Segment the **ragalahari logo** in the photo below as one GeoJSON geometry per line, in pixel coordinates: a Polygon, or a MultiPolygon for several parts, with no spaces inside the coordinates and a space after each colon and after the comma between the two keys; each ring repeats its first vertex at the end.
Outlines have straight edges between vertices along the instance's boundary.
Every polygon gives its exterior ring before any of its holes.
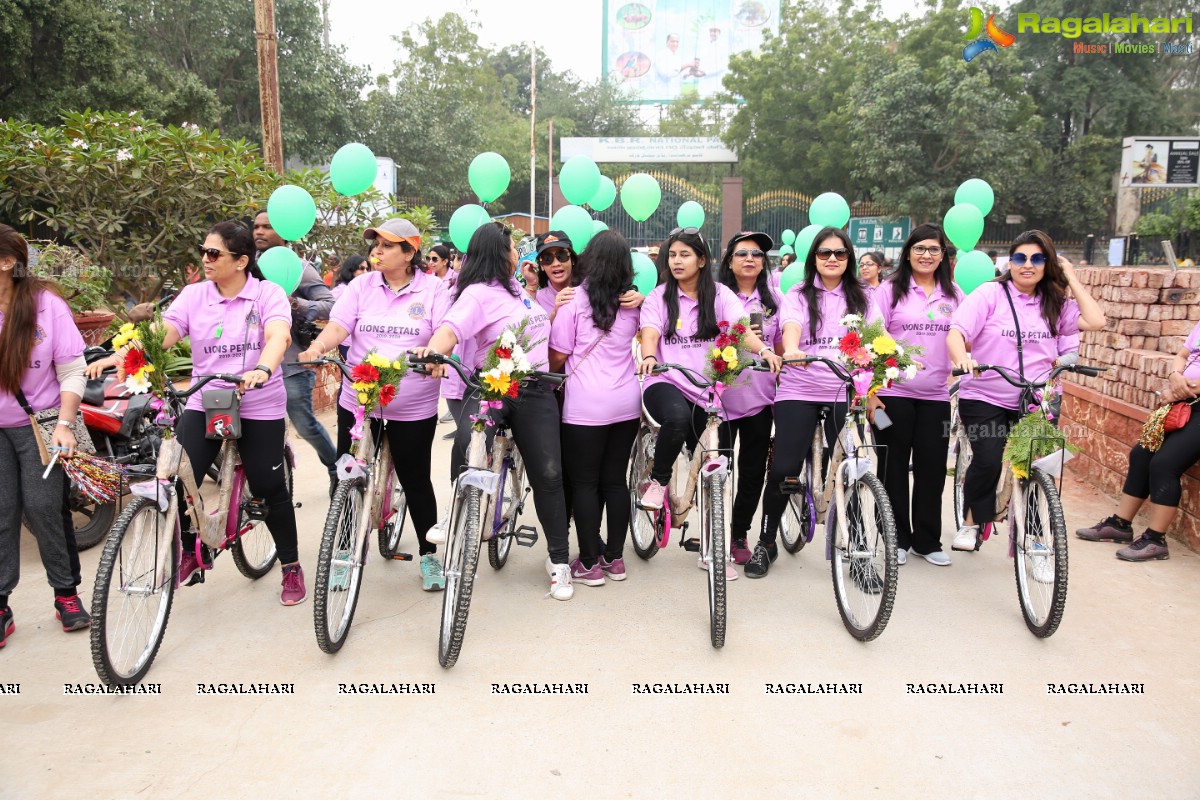
{"type": "Polygon", "coordinates": [[[972,41],[964,47],[963,56],[965,61],[969,62],[979,55],[987,51],[997,51],[996,45],[1007,48],[1015,42],[1015,36],[1002,30],[995,24],[995,15],[988,16],[985,26],[983,10],[972,6],[970,10],[969,27],[964,39],[972,41]]]}

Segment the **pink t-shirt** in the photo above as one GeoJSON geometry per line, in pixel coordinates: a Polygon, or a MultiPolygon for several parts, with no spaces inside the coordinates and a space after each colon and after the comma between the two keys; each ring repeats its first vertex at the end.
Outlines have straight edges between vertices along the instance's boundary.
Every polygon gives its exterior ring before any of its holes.
{"type": "MultiPolygon", "coordinates": [[[[679,364],[703,376],[707,363],[707,353],[715,345],[715,339],[696,339],[699,317],[698,302],[681,291],[678,294],[678,318],[674,337],[667,336],[668,314],[665,297],[666,283],[657,286],[647,297],[641,308],[641,329],[649,328],[660,333],[657,355],[660,364],[669,363],[679,364]]],[[[722,284],[716,284],[715,305],[716,322],[726,321],[732,324],[747,316],[742,304],[733,291],[722,284]]],[[[682,374],[674,369],[660,375],[651,375],[645,379],[645,387],[664,382],[674,385],[691,402],[697,405],[704,404],[704,391],[696,387],[682,374]]]]}
{"type": "MultiPolygon", "coordinates": [[[[408,285],[396,293],[387,285],[382,272],[369,273],[352,282],[332,310],[330,320],[352,332],[352,343],[346,359],[348,365],[359,365],[372,349],[390,360],[404,360],[407,350],[427,344],[433,333],[441,324],[451,301],[444,281],[417,270],[408,285]]],[[[437,414],[438,381],[410,370],[401,381],[395,398],[383,410],[383,419],[403,421],[421,420],[437,414]]],[[[357,398],[349,380],[343,379],[338,405],[352,412],[357,406],[357,398]]]]}
{"type": "MultiPolygon", "coordinates": [[[[754,415],[774,403],[778,376],[768,372],[745,371],[737,384],[723,393],[722,399],[727,419],[731,421],[754,415]]],[[[780,314],[770,314],[761,301],[759,290],[755,288],[749,296],[736,295],[744,308],[746,318],[752,313],[763,313],[763,342],[775,349],[780,331],[780,314]]],[[[782,300],[778,287],[768,282],[768,288],[779,309],[782,300]]]]}
{"type": "MultiPolygon", "coordinates": [[[[280,286],[248,275],[246,284],[236,297],[222,298],[215,283],[208,280],[186,286],[162,316],[183,336],[191,338],[194,377],[218,373],[242,374],[258,365],[266,339],[265,327],[277,319],[291,325],[292,319],[288,297],[280,286]]],[[[283,419],[286,409],[286,392],[281,369],[276,369],[263,386],[246,392],[242,399],[240,414],[242,418],[264,420],[283,419]]],[[[235,387],[223,381],[212,381],[200,392],[190,397],[186,409],[203,410],[201,395],[206,391],[235,387]]]]}
{"type": "Polygon", "coordinates": [[[459,351],[463,365],[476,369],[481,366],[487,353],[505,329],[515,328],[525,319],[529,319],[525,333],[534,344],[527,356],[535,370],[546,370],[548,365],[547,341],[550,330],[550,322],[547,313],[513,282],[509,285],[518,293],[515,297],[507,288],[496,283],[472,284],[460,293],[443,320],[451,329],[463,347],[459,351]]]}
{"type": "MultiPolygon", "coordinates": [[[[21,389],[32,409],[36,412],[59,407],[61,403],[61,390],[54,367],[78,359],[84,351],[84,342],[74,322],[73,316],[66,302],[50,291],[41,291],[36,298],[36,318],[34,332],[34,345],[31,351],[29,365],[21,377],[21,389]]],[[[28,426],[30,420],[14,395],[0,391],[0,427],[5,428],[28,426]]],[[[4,324],[4,314],[0,311],[0,331],[4,324]]]]}
{"type": "Polygon", "coordinates": [[[536,294],[536,301],[546,312],[549,315],[554,313],[556,299],[558,291],[549,285],[538,290],[536,294]]]}
{"type": "MultiPolygon", "coordinates": [[[[814,339],[810,332],[808,305],[798,283],[784,297],[779,317],[781,329],[791,322],[800,326],[799,350],[810,356],[819,356],[838,361],[838,342],[847,331],[839,322],[848,313],[842,283],[830,290],[819,280],[816,285],[821,311],[821,322],[814,339]]],[[[827,403],[845,401],[847,391],[845,383],[825,364],[814,363],[805,368],[798,365],[786,366],[780,376],[775,401],[794,400],[827,403]]],[[[878,317],[879,311],[869,300],[865,320],[870,321],[878,317]]]]}
{"type": "Polygon", "coordinates": [[[607,333],[593,324],[592,311],[585,285],[577,288],[572,301],[560,307],[552,323],[549,348],[568,355],[565,365],[565,373],[570,376],[565,385],[562,421],[571,424],[598,426],[640,418],[640,390],[632,358],[631,343],[639,328],[639,309],[618,308],[614,322],[607,333]]]}
{"type": "MultiPolygon", "coordinates": [[[[1013,314],[1004,295],[1006,283],[988,281],[965,298],[952,317],[951,327],[960,332],[971,347],[970,357],[978,363],[1005,367],[1016,373],[1019,365],[1013,314]]],[[[1079,333],[1079,308],[1075,300],[1069,298],[1064,302],[1058,322],[1057,336],[1051,333],[1041,313],[1038,294],[1028,295],[1010,286],[1009,291],[1019,319],[1023,345],[1024,377],[1030,380],[1044,379],[1059,355],[1060,339],[1079,333]]],[[[995,372],[986,372],[979,377],[963,376],[959,392],[960,399],[980,400],[1009,409],[1016,409],[1019,403],[1020,391],[995,372]]]]}
{"type": "Polygon", "coordinates": [[[953,295],[947,297],[939,285],[935,285],[932,294],[927,296],[924,290],[914,282],[910,282],[908,292],[893,307],[893,285],[889,280],[875,290],[874,300],[888,332],[898,341],[907,346],[919,346],[925,349],[922,354],[914,357],[914,361],[924,366],[913,378],[894,384],[892,388],[879,391],[881,396],[895,396],[949,402],[947,381],[951,368],[946,342],[952,315],[964,297],[956,285],[953,295]]]}

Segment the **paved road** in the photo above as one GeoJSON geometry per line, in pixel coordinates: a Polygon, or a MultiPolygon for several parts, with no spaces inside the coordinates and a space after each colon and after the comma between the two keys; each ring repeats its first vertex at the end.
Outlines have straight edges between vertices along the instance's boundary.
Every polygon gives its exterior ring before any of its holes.
{"type": "MultiPolygon", "coordinates": [[[[704,576],[692,555],[673,549],[645,563],[631,557],[629,581],[578,590],[569,604],[545,599],[544,548],[516,550],[502,574],[482,566],[462,658],[449,672],[436,664],[436,637],[441,595],[421,593],[415,564],[370,562],[351,638],[335,658],[317,650],[310,602],[291,609],[277,604],[278,573],[252,584],[223,557],[205,585],[178,592],[163,647],[147,680],[161,685],[161,695],[122,697],[64,695],[64,684],[97,684],[85,634],[63,634],[55,625],[33,539],[25,536],[22,563],[25,580],[12,600],[18,628],[0,655],[0,684],[20,683],[20,694],[0,694],[0,798],[353,797],[881,797],[1200,797],[1196,725],[1200,560],[1176,543],[1170,562],[1134,566],[1112,558],[1114,546],[1070,541],[1071,583],[1066,619],[1054,638],[1037,640],[1023,626],[1004,544],[994,539],[978,554],[956,554],[949,569],[912,559],[902,570],[895,613],[881,639],[864,645],[847,635],[836,612],[827,563],[816,548],[780,558],[766,579],[730,584],[730,631],[723,651],[709,647],[704,576]],[[200,695],[197,683],[294,684],[292,695],[200,695]],[[1047,695],[1047,683],[1143,684],[1145,694],[1047,695]],[[344,695],[342,683],[434,684],[434,694],[344,695]],[[1002,684],[1003,694],[935,695],[909,693],[908,684],[1002,684]],[[587,684],[587,694],[494,694],[493,684],[587,684]],[[728,694],[634,694],[635,683],[727,685],[728,694]],[[792,683],[860,689],[856,694],[767,694],[766,685],[792,683]]],[[[306,567],[315,562],[326,484],[311,450],[300,442],[301,554],[306,567]]],[[[1068,479],[1065,504],[1071,529],[1108,513],[1109,500],[1068,479]]],[[[86,601],[101,548],[84,553],[86,601]]],[[[439,440],[435,477],[447,476],[448,445],[439,440]]]]}

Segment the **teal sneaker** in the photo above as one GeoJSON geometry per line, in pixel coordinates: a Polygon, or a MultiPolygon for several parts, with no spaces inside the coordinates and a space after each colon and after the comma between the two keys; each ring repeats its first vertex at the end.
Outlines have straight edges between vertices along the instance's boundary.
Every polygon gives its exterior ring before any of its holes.
{"type": "Polygon", "coordinates": [[[435,554],[426,554],[421,557],[420,568],[423,583],[422,588],[426,591],[439,591],[445,588],[446,581],[441,563],[435,554]]]}

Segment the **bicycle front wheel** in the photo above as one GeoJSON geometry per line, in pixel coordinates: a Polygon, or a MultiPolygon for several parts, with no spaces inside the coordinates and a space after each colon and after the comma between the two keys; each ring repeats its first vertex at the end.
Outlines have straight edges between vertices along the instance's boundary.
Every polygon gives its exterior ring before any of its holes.
{"type": "Polygon", "coordinates": [[[1067,591],[1067,539],[1060,498],[1052,476],[1034,467],[1031,476],[1024,484],[1024,513],[1013,513],[1014,561],[1017,590],[1023,616],[1030,631],[1038,637],[1047,638],[1056,631],[1064,614],[1067,591]]]}
{"type": "Polygon", "coordinates": [[[361,587],[362,571],[369,545],[369,535],[359,542],[360,519],[366,505],[365,488],[361,478],[340,481],[328,511],[319,551],[314,589],[314,624],[317,641],[322,651],[331,654],[338,652],[347,638],[354,614],[361,587]]]}
{"type": "MultiPolygon", "coordinates": [[[[239,509],[238,531],[241,533],[230,549],[234,562],[238,569],[245,577],[255,580],[264,576],[270,571],[277,559],[277,552],[275,542],[264,520],[256,520],[248,517],[244,509],[239,509]]],[[[285,455],[283,467],[289,497],[293,496],[293,476],[289,456],[285,455]]],[[[243,505],[251,496],[249,485],[243,473],[241,495],[243,505]]]]}
{"type": "Polygon", "coordinates": [[[448,669],[456,663],[463,642],[479,557],[481,540],[480,489],[473,487],[463,487],[457,495],[452,513],[453,523],[445,553],[444,572],[446,580],[439,640],[439,663],[448,669]]]}
{"type": "Polygon", "coordinates": [[[867,472],[847,487],[844,502],[837,512],[845,515],[847,536],[833,547],[831,563],[834,593],[843,622],[850,634],[861,641],[871,641],[883,632],[892,611],[897,585],[896,527],[889,501],[881,481],[874,474],[867,472]]]}
{"type": "Polygon", "coordinates": [[[969,442],[965,435],[959,434],[956,438],[955,459],[953,471],[953,499],[955,528],[961,528],[967,512],[964,490],[966,474],[971,462],[971,454],[969,442]]]}
{"type": "Polygon", "coordinates": [[[407,501],[404,491],[397,478],[394,469],[389,467],[384,493],[386,515],[378,532],[378,547],[381,557],[391,560],[398,550],[405,520],[407,501]]]}
{"type": "Polygon", "coordinates": [[[808,490],[806,485],[799,491],[789,497],[779,527],[780,536],[784,549],[791,554],[797,553],[804,548],[809,538],[813,519],[813,509],[808,498],[808,490]]]}
{"type": "Polygon", "coordinates": [[[488,563],[496,570],[502,569],[506,563],[513,544],[522,496],[518,471],[514,465],[505,471],[502,475],[503,486],[498,501],[494,506],[493,535],[488,541],[488,563]]]}
{"type": "Polygon", "coordinates": [[[659,550],[659,537],[657,519],[661,514],[639,508],[638,504],[649,477],[656,436],[644,428],[636,440],[630,461],[627,484],[630,495],[630,538],[637,555],[644,560],[652,558],[659,550]]]}
{"type": "Polygon", "coordinates": [[[726,606],[727,597],[724,505],[724,488],[726,476],[709,476],[705,480],[705,490],[707,500],[704,519],[706,540],[705,551],[707,560],[709,609],[710,613],[710,637],[712,646],[717,649],[724,645],[727,625],[726,606]]]}
{"type": "Polygon", "coordinates": [[[149,670],[163,638],[171,609],[179,554],[175,532],[166,530],[165,517],[148,498],[135,497],[125,508],[112,529],[101,556],[94,586],[91,610],[92,622],[90,633],[93,662],[98,675],[105,684],[124,686],[138,684],[149,670]]]}

